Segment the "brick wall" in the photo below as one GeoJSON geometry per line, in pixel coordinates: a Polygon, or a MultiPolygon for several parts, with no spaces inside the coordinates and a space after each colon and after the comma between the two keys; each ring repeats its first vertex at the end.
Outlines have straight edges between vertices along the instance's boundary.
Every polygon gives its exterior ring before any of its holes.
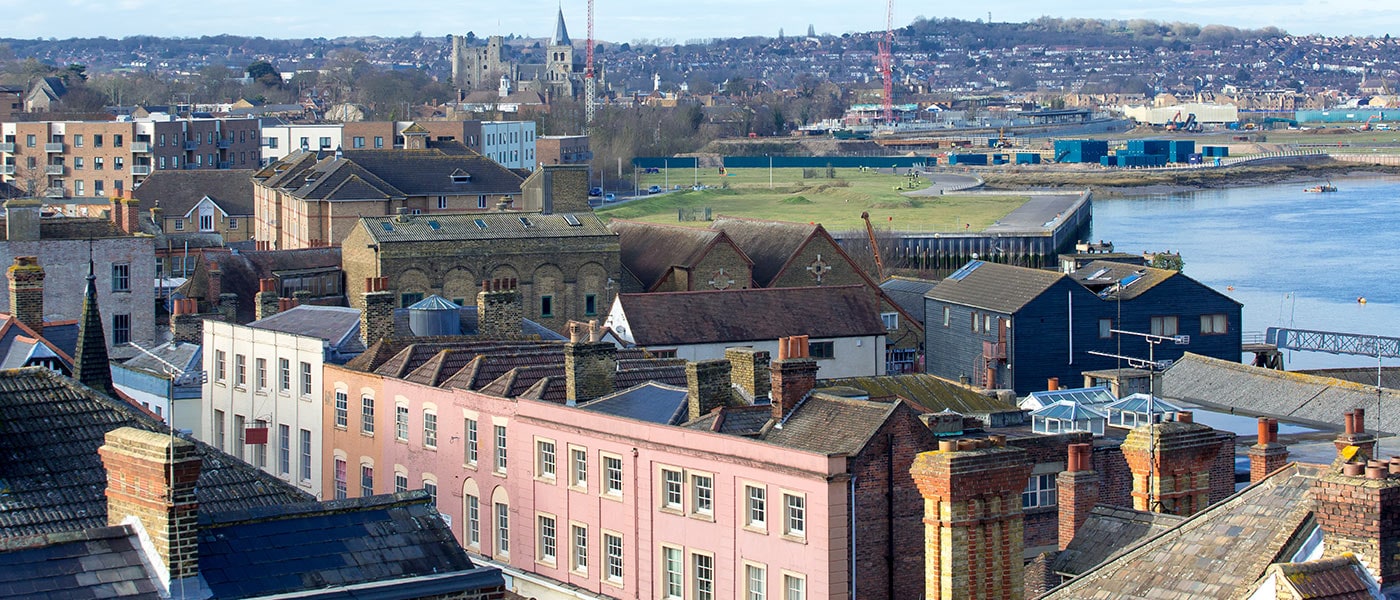
{"type": "Polygon", "coordinates": [[[1061,582],[1061,577],[1053,571],[1052,566],[1058,553],[1044,552],[1027,562],[1025,569],[1025,598],[1037,598],[1046,593],[1061,582]]]}
{"type": "Polygon", "coordinates": [[[756,350],[750,347],[737,347],[725,349],[725,359],[731,364],[731,383],[743,391],[750,400],[767,397],[771,388],[770,355],[768,351],[756,350]]]}
{"type": "Polygon", "coordinates": [[[1400,478],[1387,477],[1387,468],[1383,465],[1378,478],[1344,475],[1334,464],[1317,482],[1311,492],[1315,506],[1314,513],[1327,541],[1323,548],[1326,557],[1336,557],[1348,552],[1354,554],[1380,581],[1382,587],[1400,582],[1400,478]]]}
{"type": "Polygon", "coordinates": [[[36,256],[15,257],[14,264],[7,268],[10,311],[14,317],[34,330],[36,334],[43,335],[44,305],[43,301],[45,273],[36,256]]]}
{"type": "Polygon", "coordinates": [[[1235,492],[1235,474],[1236,436],[1233,432],[1217,431],[1220,448],[1210,468],[1210,484],[1209,503],[1213,504],[1224,500],[1235,492]]]}
{"type": "Polygon", "coordinates": [[[914,409],[902,406],[874,436],[863,451],[851,459],[850,468],[855,478],[855,551],[856,587],[860,599],[897,600],[920,597],[925,587],[925,567],[923,515],[924,503],[909,471],[920,452],[936,447],[936,439],[920,421],[914,409]]]}
{"type": "Polygon", "coordinates": [[[1189,516],[1204,509],[1219,490],[1211,482],[1221,478],[1212,474],[1221,466],[1218,460],[1223,444],[1216,431],[1206,426],[1188,422],[1170,422],[1135,428],[1123,442],[1122,451],[1133,473],[1133,503],[1135,509],[1189,516]]]}
{"type": "Polygon", "coordinates": [[[1132,508],[1132,474],[1120,447],[1095,447],[1092,459],[1094,471],[1100,473],[1099,503],[1122,508],[1132,508]]]}
{"type": "MultiPolygon", "coordinates": [[[[616,369],[616,348],[611,342],[591,342],[582,341],[565,344],[564,363],[566,378],[566,397],[569,402],[582,402],[600,397],[613,392],[616,369]]],[[[725,378],[727,384],[727,372],[725,378]]]]}
{"type": "Polygon", "coordinates": [[[169,568],[171,578],[176,579],[194,575],[198,573],[197,501],[195,497],[195,485],[200,473],[201,461],[194,444],[183,439],[132,428],[119,428],[106,433],[104,445],[98,449],[107,473],[108,525],[118,525],[129,516],[138,518],[150,536],[158,554],[169,568]]]}

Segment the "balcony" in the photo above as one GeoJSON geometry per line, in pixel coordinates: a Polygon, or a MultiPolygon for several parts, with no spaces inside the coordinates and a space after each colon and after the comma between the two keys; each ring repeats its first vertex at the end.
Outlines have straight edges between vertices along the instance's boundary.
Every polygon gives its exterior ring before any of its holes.
{"type": "Polygon", "coordinates": [[[151,165],[131,165],[131,175],[149,175],[151,172],[151,165]]]}
{"type": "Polygon", "coordinates": [[[10,165],[0,165],[0,175],[14,175],[16,171],[15,165],[10,165]]]}
{"type": "Polygon", "coordinates": [[[221,161],[217,163],[217,169],[233,169],[233,161],[221,161]]]}
{"type": "Polygon", "coordinates": [[[51,142],[45,144],[45,153],[63,153],[65,150],[64,144],[61,142],[51,142]]]}
{"type": "Polygon", "coordinates": [[[216,143],[218,149],[227,149],[231,147],[232,143],[232,139],[219,139],[216,143]]]}
{"type": "Polygon", "coordinates": [[[12,142],[5,142],[0,144],[0,152],[9,153],[14,153],[16,148],[16,144],[12,142]]]}
{"type": "Polygon", "coordinates": [[[198,149],[199,145],[199,141],[185,141],[182,148],[186,151],[193,151],[198,149]]]}
{"type": "Polygon", "coordinates": [[[45,166],[45,175],[64,175],[66,171],[65,165],[55,165],[51,164],[45,166]]]}
{"type": "Polygon", "coordinates": [[[191,162],[187,162],[181,165],[181,169],[186,170],[194,170],[199,169],[204,166],[201,164],[191,162]]]}
{"type": "Polygon", "coordinates": [[[132,142],[130,148],[133,153],[147,153],[151,152],[151,144],[148,142],[132,142]]]}
{"type": "Polygon", "coordinates": [[[1005,361],[1007,356],[1006,353],[1007,351],[1005,342],[999,342],[983,341],[983,355],[984,359],[1005,361]]]}
{"type": "Polygon", "coordinates": [[[62,187],[51,187],[45,189],[44,196],[50,198],[62,198],[66,197],[66,190],[62,187]]]}

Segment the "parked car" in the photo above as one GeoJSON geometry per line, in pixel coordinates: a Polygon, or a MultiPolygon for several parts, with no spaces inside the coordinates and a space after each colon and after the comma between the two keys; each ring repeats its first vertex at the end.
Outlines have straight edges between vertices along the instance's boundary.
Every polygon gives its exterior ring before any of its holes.
{"type": "Polygon", "coordinates": [[[613,193],[606,193],[603,197],[603,201],[606,203],[611,203],[616,201],[616,195],[613,193]]]}
{"type": "Polygon", "coordinates": [[[656,194],[662,191],[661,187],[657,185],[653,185],[648,188],[647,193],[650,194],[656,194]]]}
{"type": "Polygon", "coordinates": [[[591,187],[589,191],[589,195],[594,197],[603,195],[603,191],[601,187],[595,187],[591,187]]]}

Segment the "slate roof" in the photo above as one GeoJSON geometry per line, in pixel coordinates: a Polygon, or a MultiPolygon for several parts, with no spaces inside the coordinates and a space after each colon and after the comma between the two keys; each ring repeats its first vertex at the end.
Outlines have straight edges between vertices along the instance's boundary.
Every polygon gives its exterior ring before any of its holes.
{"type": "Polygon", "coordinates": [[[44,534],[0,540],[0,597],[11,599],[92,599],[125,598],[157,599],[161,598],[155,581],[143,563],[140,543],[134,530],[128,526],[113,526],[70,532],[44,534]]]}
{"type": "Polygon", "coordinates": [[[830,379],[821,381],[819,387],[850,387],[863,390],[873,398],[899,397],[913,402],[930,412],[951,411],[966,415],[1017,410],[1017,405],[978,392],[952,381],[929,374],[902,374],[900,375],[830,379]]]}
{"type": "Polygon", "coordinates": [[[1243,597],[1272,563],[1290,560],[1313,529],[1309,492],[1325,467],[1293,463],[1229,498],[1194,515],[1169,530],[1125,549],[1121,554],[1054,589],[1041,598],[1086,600],[1130,598],[1150,598],[1163,600],[1243,597]]]}
{"type": "Polygon", "coordinates": [[[343,160],[353,163],[409,196],[448,194],[519,194],[523,178],[492,160],[474,152],[467,154],[444,151],[440,149],[420,150],[382,149],[378,150],[352,150],[343,152],[343,160]],[[453,181],[452,173],[462,170],[471,176],[468,181],[453,181]]]}
{"type": "MultiPolygon", "coordinates": [[[[637,278],[645,290],[650,291],[675,267],[691,267],[703,259],[713,246],[720,243],[733,243],[723,231],[663,225],[622,220],[613,220],[608,225],[609,229],[618,235],[621,252],[622,265],[637,278]]],[[[751,281],[737,282],[744,287],[751,286],[751,281]]]]}
{"type": "Polygon", "coordinates": [[[858,400],[815,393],[800,402],[785,418],[780,427],[772,426],[759,435],[761,440],[795,449],[829,455],[854,455],[864,448],[870,439],[898,409],[914,410],[902,401],[858,400]]]}
{"type": "MultiPolygon", "coordinates": [[[[71,353],[73,349],[66,350],[47,339],[47,335],[39,337],[32,329],[9,314],[0,313],[0,369],[10,369],[23,367],[31,358],[52,356],[58,359],[71,374],[73,366],[71,353]]],[[[50,328],[46,323],[45,334],[50,333],[50,328]]],[[[76,334],[77,326],[69,328],[76,334]]],[[[60,333],[55,327],[54,333],[60,333]]]]}
{"type": "MultiPolygon", "coordinates": [[[[0,495],[0,537],[75,531],[107,525],[106,472],[97,452],[107,432],[120,427],[133,427],[149,431],[168,432],[168,426],[125,403],[99,394],[67,378],[37,367],[0,372],[0,489],[9,490],[0,495]]],[[[292,486],[206,444],[193,440],[202,459],[202,471],[196,487],[200,514],[312,500],[310,496],[292,486]]]]}
{"type": "Polygon", "coordinates": [[[1172,277],[1180,275],[1177,271],[1134,265],[1120,262],[1099,260],[1086,264],[1069,276],[1075,281],[1097,293],[1107,293],[1111,297],[1119,297],[1123,300],[1131,300],[1140,296],[1150,289],[1172,277]],[[1120,283],[1131,278],[1125,286],[1120,283]]]}
{"type": "Polygon", "coordinates": [[[896,276],[892,276],[879,286],[890,299],[919,323],[923,323],[925,306],[924,295],[936,285],[937,281],[896,276]]]}
{"type": "Polygon", "coordinates": [[[758,286],[768,287],[794,255],[811,237],[824,230],[820,225],[717,216],[709,228],[725,232],[753,262],[753,279],[758,286]]]}
{"type": "Polygon", "coordinates": [[[794,335],[807,335],[815,339],[881,335],[886,331],[872,296],[863,285],[787,288],[763,288],[634,294],[620,294],[618,299],[625,314],[632,339],[638,346],[659,346],[766,341],[794,335]]]}
{"type": "Polygon", "coordinates": [[[1144,540],[1160,534],[1182,522],[1184,518],[1170,514],[1140,511],[1102,505],[1098,505],[1092,509],[1083,526],[1078,530],[1068,546],[1056,556],[1051,568],[1054,573],[1072,576],[1078,575],[1115,556],[1127,548],[1134,547],[1144,540]]]}
{"type": "Polygon", "coordinates": [[[1284,563],[1273,565],[1269,570],[1279,575],[1276,582],[1279,586],[1288,588],[1293,594],[1286,596],[1279,592],[1278,597],[1294,598],[1298,600],[1370,600],[1381,596],[1376,593],[1374,580],[1353,554],[1343,557],[1327,558],[1298,563],[1284,563]]]}
{"type": "Polygon", "coordinates": [[[688,412],[688,388],[662,384],[654,382],[648,382],[578,405],[579,409],[630,418],[665,425],[678,425],[686,420],[688,412]]]}
{"type": "Polygon", "coordinates": [[[981,261],[974,261],[980,264],[959,279],[945,278],[927,293],[927,297],[941,301],[984,309],[1005,314],[1013,314],[1067,276],[1057,272],[1013,266],[981,261]]]}
{"type": "Polygon", "coordinates": [[[756,405],[732,407],[726,406],[684,424],[689,428],[738,436],[753,437],[759,436],[772,419],[772,408],[770,404],[760,404],[756,405]]]}
{"type": "Polygon", "coordinates": [[[1329,429],[1338,429],[1342,413],[1355,408],[1366,408],[1367,430],[1400,433],[1400,391],[1383,389],[1381,395],[1382,410],[1377,410],[1377,391],[1374,385],[1364,385],[1341,380],[1263,368],[1187,353],[1160,376],[1162,396],[1209,408],[1230,410],[1236,413],[1251,416],[1269,416],[1329,429]]]}
{"type": "Polygon", "coordinates": [[[206,195],[231,216],[250,216],[254,214],[252,170],[228,169],[177,170],[156,170],[139,186],[132,190],[132,197],[140,200],[140,211],[148,211],[158,202],[165,216],[187,215],[206,195]]]}
{"type": "Polygon", "coordinates": [[[490,212],[482,213],[403,215],[363,217],[359,223],[378,243],[395,243],[429,241],[451,241],[577,237],[615,237],[593,212],[547,214],[524,212],[490,212]],[[571,225],[566,217],[575,218],[580,225],[571,225]],[[481,221],[486,227],[479,226],[476,221],[481,221]]]}
{"type": "Polygon", "coordinates": [[[331,347],[342,353],[357,354],[365,349],[359,336],[361,310],[345,307],[306,305],[300,305],[248,324],[250,328],[279,332],[321,339],[331,347]]]}
{"type": "Polygon", "coordinates": [[[377,582],[382,585],[421,576],[457,572],[460,591],[504,584],[499,569],[477,567],[455,539],[422,490],[397,494],[250,510],[201,518],[199,537],[200,571],[215,597],[251,597],[377,582]]]}
{"type": "MultiPolygon", "coordinates": [[[[156,355],[162,360],[186,372],[196,371],[200,369],[200,361],[202,354],[202,345],[173,341],[164,343],[150,349],[151,353],[156,355]]],[[[130,369],[137,369],[156,374],[164,375],[168,368],[159,360],[145,353],[140,353],[121,364],[130,369]]]]}

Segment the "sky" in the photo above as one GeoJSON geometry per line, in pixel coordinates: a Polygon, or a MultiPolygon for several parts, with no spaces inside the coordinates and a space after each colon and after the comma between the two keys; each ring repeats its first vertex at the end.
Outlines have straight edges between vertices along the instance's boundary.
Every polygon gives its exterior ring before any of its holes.
{"type": "MultiPolygon", "coordinates": [[[[572,38],[586,39],[586,0],[469,0],[453,3],[418,0],[340,0],[336,2],[217,3],[144,0],[0,0],[0,14],[7,15],[0,36],[16,38],[123,37],[134,35],[182,37],[223,34],[285,38],[375,35],[394,37],[418,33],[432,37],[473,32],[480,36],[494,34],[544,37],[552,34],[556,13],[562,5],[572,38]]],[[[896,0],[895,25],[902,26],[920,16],[987,20],[998,22],[1022,22],[1045,16],[1068,18],[1134,19],[1228,25],[1243,28],[1275,26],[1295,34],[1400,36],[1400,3],[1391,1],[1289,0],[1159,0],[1154,2],[1091,0],[1049,2],[1025,0],[947,5],[896,0]]],[[[690,40],[748,36],[803,35],[812,24],[818,33],[836,34],[884,29],[884,3],[875,0],[596,0],[596,38],[610,42],[657,41],[684,43],[690,40]]]]}

